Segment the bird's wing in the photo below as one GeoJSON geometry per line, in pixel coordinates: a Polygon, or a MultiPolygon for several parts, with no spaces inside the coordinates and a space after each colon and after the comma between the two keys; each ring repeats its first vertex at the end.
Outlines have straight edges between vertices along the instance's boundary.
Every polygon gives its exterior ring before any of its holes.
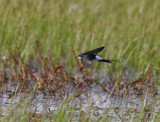
{"type": "Polygon", "coordinates": [[[99,48],[83,53],[85,54],[90,53],[97,54],[103,50],[104,48],[104,46],[99,48]]]}
{"type": "Polygon", "coordinates": [[[91,67],[92,63],[92,61],[89,61],[89,60],[85,58],[81,58],[81,60],[84,66],[87,67],[91,67]]]}

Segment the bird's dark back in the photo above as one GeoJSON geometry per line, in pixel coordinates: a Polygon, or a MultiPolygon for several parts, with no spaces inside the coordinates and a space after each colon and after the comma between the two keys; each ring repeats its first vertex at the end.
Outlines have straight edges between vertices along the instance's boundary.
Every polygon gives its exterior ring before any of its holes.
{"type": "Polygon", "coordinates": [[[96,55],[91,53],[87,53],[87,56],[86,56],[88,60],[94,60],[96,57],[96,55]]]}

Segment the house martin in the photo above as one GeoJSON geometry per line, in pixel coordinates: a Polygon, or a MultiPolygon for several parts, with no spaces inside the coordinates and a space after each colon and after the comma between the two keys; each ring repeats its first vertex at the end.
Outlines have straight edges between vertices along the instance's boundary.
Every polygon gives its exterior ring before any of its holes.
{"type": "Polygon", "coordinates": [[[83,53],[77,56],[81,59],[81,60],[84,66],[86,67],[90,67],[91,66],[93,62],[101,62],[112,63],[112,60],[107,60],[102,58],[97,55],[97,54],[103,50],[104,48],[104,46],[99,48],[83,53]]]}

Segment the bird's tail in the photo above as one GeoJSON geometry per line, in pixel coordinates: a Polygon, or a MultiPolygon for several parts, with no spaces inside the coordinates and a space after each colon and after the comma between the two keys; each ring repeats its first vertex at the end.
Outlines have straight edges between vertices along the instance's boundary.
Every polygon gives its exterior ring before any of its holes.
{"type": "Polygon", "coordinates": [[[102,59],[98,61],[101,62],[112,63],[112,60],[108,60],[102,59]]]}

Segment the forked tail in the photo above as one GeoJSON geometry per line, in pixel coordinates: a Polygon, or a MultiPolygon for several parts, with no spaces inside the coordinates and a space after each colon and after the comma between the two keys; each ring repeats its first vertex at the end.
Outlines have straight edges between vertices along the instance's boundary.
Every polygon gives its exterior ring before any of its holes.
{"type": "Polygon", "coordinates": [[[108,60],[102,59],[100,60],[99,61],[99,62],[103,62],[112,63],[112,60],[108,60]]]}

